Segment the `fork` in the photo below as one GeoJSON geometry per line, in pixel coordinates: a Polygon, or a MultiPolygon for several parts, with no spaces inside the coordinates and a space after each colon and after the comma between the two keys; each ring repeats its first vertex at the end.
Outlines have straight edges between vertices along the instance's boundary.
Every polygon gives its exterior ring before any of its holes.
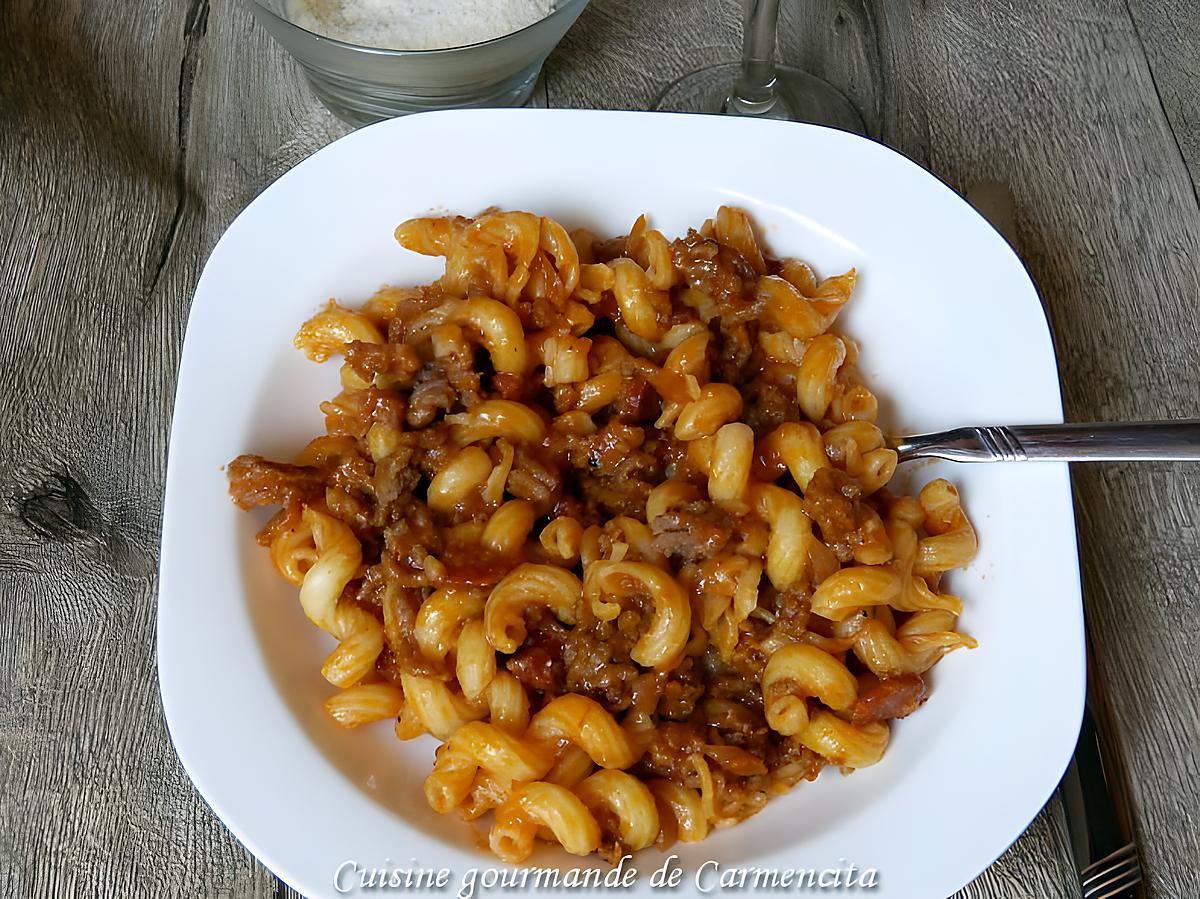
{"type": "Polygon", "coordinates": [[[1087,653],[1088,663],[1087,698],[1076,749],[1060,787],[1068,833],[1080,885],[1081,899],[1137,899],[1142,876],[1137,848],[1131,837],[1131,813],[1123,778],[1115,767],[1116,759],[1108,750],[1097,725],[1097,717],[1105,715],[1106,707],[1101,685],[1092,668],[1093,652],[1088,638],[1087,653]]]}
{"type": "Polygon", "coordinates": [[[935,433],[887,438],[887,445],[898,452],[899,461],[931,457],[961,462],[1068,461],[1080,462],[1101,461],[1200,460],[1200,420],[1146,422],[964,427],[935,433]]]}
{"type": "MultiPolygon", "coordinates": [[[[888,446],[897,451],[899,461],[930,457],[966,462],[1049,460],[1074,461],[1200,460],[1200,420],[1155,422],[966,427],[930,434],[889,438],[888,446]]],[[[1095,718],[1103,713],[1103,699],[1097,678],[1089,671],[1087,700],[1075,753],[1060,788],[1082,899],[1136,899],[1142,875],[1136,844],[1130,839],[1129,808],[1119,775],[1106,761],[1104,745],[1095,718]]],[[[1089,640],[1087,650],[1089,666],[1094,654],[1089,640]]]]}

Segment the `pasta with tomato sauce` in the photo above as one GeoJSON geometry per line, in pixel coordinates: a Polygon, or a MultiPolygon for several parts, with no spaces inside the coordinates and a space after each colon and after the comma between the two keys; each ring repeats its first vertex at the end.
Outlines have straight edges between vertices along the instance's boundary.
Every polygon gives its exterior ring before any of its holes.
{"type": "Polygon", "coordinates": [[[627,235],[606,241],[526,211],[411,219],[395,229],[398,242],[412,252],[445,258],[445,275],[428,286],[383,288],[356,310],[332,301],[299,329],[295,345],[316,362],[340,357],[342,391],[322,406],[327,429],[288,463],[243,454],[228,466],[231,495],[240,506],[279,508],[258,536],[282,576],[299,587],[302,612],[337,641],[321,671],[336,690],[325,704],[333,721],[347,727],[391,719],[401,740],[429,733],[442,742],[424,786],[431,808],[473,819],[493,813],[489,845],[505,861],[522,861],[540,838],[613,859],[648,846],[693,840],[754,814],[770,799],[831,765],[849,770],[877,763],[887,747],[891,720],[913,713],[927,697],[926,672],[947,652],[976,643],[956,629],[963,602],[942,589],[942,574],[972,560],[978,541],[953,485],[936,479],[911,497],[888,490],[897,460],[875,424],[877,401],[859,374],[857,344],[833,327],[855,288],[856,271],[820,279],[806,263],[764,253],[745,211],[725,206],[699,228],[670,240],[640,217],[627,235]]]}

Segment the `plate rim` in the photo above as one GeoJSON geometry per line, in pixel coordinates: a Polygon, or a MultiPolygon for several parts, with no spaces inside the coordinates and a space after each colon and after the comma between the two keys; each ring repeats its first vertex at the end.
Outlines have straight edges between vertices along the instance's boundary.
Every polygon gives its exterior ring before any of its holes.
{"type": "MultiPolygon", "coordinates": [[[[292,174],[312,166],[316,161],[343,152],[349,147],[376,140],[389,131],[401,132],[413,122],[468,117],[571,119],[663,117],[672,116],[726,123],[714,127],[740,128],[745,120],[687,114],[613,110],[513,109],[434,111],[382,122],[354,131],[320,148],[272,181],[233,218],[213,247],[200,274],[189,307],[187,325],[180,350],[167,456],[157,572],[155,646],[156,666],[164,717],[174,750],[196,791],[228,830],[261,862],[283,881],[312,890],[313,884],[300,884],[290,876],[292,866],[274,854],[264,852],[261,844],[222,809],[226,804],[204,786],[203,764],[193,753],[194,747],[183,745],[176,736],[181,715],[187,714],[175,704],[171,686],[180,673],[160,649],[172,643],[170,603],[162,586],[173,581],[166,568],[168,543],[180,525],[171,487],[181,476],[180,449],[177,445],[180,396],[195,365],[193,321],[215,258],[220,259],[222,247],[236,240],[249,219],[248,213],[266,196],[283,192],[292,174]]],[[[876,140],[826,126],[805,123],[755,122],[754,126],[796,128],[835,133],[855,142],[862,141],[895,156],[919,178],[929,178],[935,190],[947,193],[983,222],[1006,254],[1016,260],[1040,309],[1039,336],[1055,368],[1053,399],[1058,422],[1062,420],[1062,384],[1048,316],[1028,266],[1006,241],[1002,233],[944,180],[903,153],[876,140]]],[[[1078,534],[1069,467],[1064,463],[1038,463],[1059,468],[1067,502],[1054,514],[1064,532],[1070,535],[1073,552],[1061,562],[1069,567],[1067,579],[1073,587],[1072,606],[1079,629],[1071,641],[1079,647],[1080,674],[1078,695],[1072,704],[1078,711],[1073,729],[1082,721],[1086,683],[1086,649],[1078,534]]],[[[1053,786],[1016,833],[984,866],[953,889],[961,888],[984,871],[1023,835],[1053,794],[1053,786]]],[[[1069,763],[1074,749],[1074,744],[1053,766],[1057,783],[1069,763]]]]}

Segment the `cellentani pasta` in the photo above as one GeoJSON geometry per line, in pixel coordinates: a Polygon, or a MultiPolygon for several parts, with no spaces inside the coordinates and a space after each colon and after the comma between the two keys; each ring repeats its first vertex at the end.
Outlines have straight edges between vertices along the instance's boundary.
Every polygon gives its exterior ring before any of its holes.
{"type": "Polygon", "coordinates": [[[238,505],[280,507],[258,536],[283,578],[298,586],[301,610],[337,642],[321,671],[334,688],[325,709],[343,727],[391,719],[401,740],[429,734],[441,741],[423,789],[432,809],[474,820],[491,813],[489,845],[502,860],[524,861],[539,839],[614,859],[649,846],[694,841],[758,812],[768,800],[831,765],[847,770],[875,764],[887,749],[891,720],[909,715],[927,698],[926,672],[948,651],[976,644],[955,627],[963,602],[942,590],[941,575],[972,560],[977,538],[951,483],[936,479],[911,497],[887,489],[898,460],[875,424],[877,400],[859,377],[857,345],[832,327],[855,287],[855,271],[820,280],[804,262],[765,255],[743,210],[724,206],[699,229],[671,241],[640,218],[627,236],[605,241],[525,211],[409,220],[395,230],[402,247],[446,260],[445,275],[428,287],[384,287],[356,311],[332,302],[301,327],[295,344],[317,362],[340,356],[342,392],[322,406],[327,428],[289,464],[243,455],[229,465],[231,492],[238,505]]]}

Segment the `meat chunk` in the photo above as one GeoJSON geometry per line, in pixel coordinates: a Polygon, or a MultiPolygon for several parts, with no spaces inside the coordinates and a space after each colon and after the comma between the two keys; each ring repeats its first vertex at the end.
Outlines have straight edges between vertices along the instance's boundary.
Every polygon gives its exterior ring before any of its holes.
{"type": "Polygon", "coordinates": [[[796,399],[795,387],[788,389],[784,386],[761,378],[756,378],[741,389],[745,403],[742,419],[760,437],[770,432],[784,422],[797,421],[799,417],[799,409],[796,399]]]}
{"type": "Polygon", "coordinates": [[[691,757],[696,754],[702,754],[706,742],[703,727],[695,724],[669,723],[661,726],[655,731],[653,739],[635,770],[643,776],[665,777],[683,785],[698,785],[697,773],[691,757]]]}
{"type": "Polygon", "coordinates": [[[830,547],[843,563],[853,558],[853,548],[861,542],[862,511],[861,506],[861,490],[857,482],[843,471],[831,468],[821,468],[816,472],[804,493],[804,510],[820,529],[823,542],[830,547]]]}
{"type": "Polygon", "coordinates": [[[720,554],[729,541],[733,530],[731,523],[721,520],[720,512],[708,504],[695,503],[655,518],[651,525],[655,547],[666,555],[688,563],[710,558],[720,554]]]}
{"type": "Polygon", "coordinates": [[[745,374],[754,356],[754,344],[748,324],[740,321],[723,321],[717,345],[717,356],[714,366],[715,375],[718,380],[733,384],[738,384],[745,380],[745,374]]]}
{"type": "Polygon", "coordinates": [[[689,229],[687,236],[673,241],[670,248],[674,265],[680,270],[689,286],[700,290],[722,303],[732,302],[739,298],[744,290],[742,280],[732,263],[734,254],[722,246],[714,239],[705,237],[694,229],[689,229]]]}
{"type": "Polygon", "coordinates": [[[628,656],[637,636],[631,613],[627,612],[610,622],[596,621],[586,626],[577,626],[570,631],[563,648],[563,658],[566,665],[566,689],[571,692],[582,693],[601,703],[610,712],[622,711],[630,707],[632,700],[632,682],[641,673],[628,656]]]}
{"type": "Polygon", "coordinates": [[[527,501],[533,504],[539,516],[548,514],[554,507],[562,493],[563,478],[557,466],[549,460],[542,458],[539,452],[524,445],[518,445],[515,449],[513,466],[508,478],[507,489],[513,496],[527,501]]]}
{"type": "Polygon", "coordinates": [[[285,506],[294,501],[304,502],[324,493],[324,476],[319,468],[270,461],[260,456],[245,454],[234,459],[227,468],[230,493],[234,501],[240,508],[247,509],[259,506],[285,506]]]}
{"type": "Polygon", "coordinates": [[[623,382],[622,387],[614,406],[615,414],[621,419],[631,422],[644,422],[653,420],[658,416],[660,407],[657,394],[645,376],[639,372],[634,374],[631,378],[623,382]]]}
{"type": "Polygon", "coordinates": [[[860,725],[871,722],[906,717],[922,705],[928,697],[927,685],[919,675],[908,673],[881,680],[878,685],[861,693],[850,710],[852,724],[860,725]]]}
{"type": "Polygon", "coordinates": [[[637,478],[627,479],[616,477],[590,477],[585,475],[579,479],[580,489],[592,513],[602,518],[609,518],[622,515],[635,516],[645,508],[646,501],[653,484],[637,478]]]}
{"type": "Polygon", "coordinates": [[[661,717],[675,721],[686,721],[692,716],[697,702],[705,690],[702,670],[693,657],[687,657],[680,665],[669,673],[665,680],[657,704],[657,712],[661,717]]]}
{"type": "Polygon", "coordinates": [[[643,449],[647,437],[643,428],[627,426],[618,420],[613,420],[597,433],[573,446],[570,451],[572,464],[586,466],[579,474],[578,481],[581,494],[592,511],[599,510],[605,518],[621,515],[640,516],[644,512],[646,499],[650,491],[662,478],[662,466],[657,456],[643,449]]]}
{"type": "Polygon", "coordinates": [[[563,693],[566,687],[566,667],[563,656],[568,630],[550,616],[543,615],[529,625],[526,640],[514,655],[507,660],[506,667],[518,680],[528,688],[555,695],[563,693]]]}
{"type": "Polygon", "coordinates": [[[729,699],[706,699],[703,704],[703,711],[708,725],[719,731],[727,742],[739,745],[756,736],[764,735],[767,729],[765,719],[761,711],[729,699]]]}
{"type": "Polygon", "coordinates": [[[422,587],[428,583],[423,564],[430,555],[440,553],[442,548],[441,534],[435,525],[431,511],[419,500],[411,499],[402,507],[402,517],[388,525],[383,532],[385,548],[395,565],[390,575],[397,584],[404,587],[422,587]]]}
{"type": "Polygon", "coordinates": [[[432,423],[440,410],[447,411],[454,406],[457,396],[445,372],[439,367],[428,363],[419,374],[410,396],[406,420],[409,426],[415,428],[423,428],[432,423]]]}

